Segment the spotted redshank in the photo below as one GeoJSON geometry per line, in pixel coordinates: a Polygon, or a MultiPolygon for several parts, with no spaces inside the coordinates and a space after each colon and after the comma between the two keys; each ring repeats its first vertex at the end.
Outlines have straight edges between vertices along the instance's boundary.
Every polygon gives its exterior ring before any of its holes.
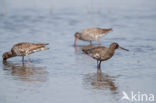
{"type": "Polygon", "coordinates": [[[110,48],[107,48],[103,46],[99,46],[94,48],[88,49],[82,49],[83,52],[89,55],[93,58],[97,60],[97,67],[99,70],[101,66],[101,62],[104,61],[105,61],[111,58],[114,54],[116,49],[120,49],[128,51],[130,50],[123,48],[118,45],[118,43],[113,43],[108,47],[110,48]]]}
{"type": "Polygon", "coordinates": [[[47,50],[48,48],[44,46],[48,45],[48,43],[35,43],[27,42],[23,42],[21,43],[15,44],[11,49],[10,51],[4,53],[2,57],[3,57],[3,62],[6,62],[7,59],[13,57],[18,56],[22,56],[22,62],[24,62],[24,56],[26,56],[28,57],[30,62],[32,62],[32,61],[28,56],[30,54],[43,50],[47,50]]]}
{"type": "Polygon", "coordinates": [[[107,34],[108,32],[112,31],[112,28],[105,29],[101,28],[87,28],[89,29],[84,29],[81,33],[77,32],[75,34],[75,40],[74,45],[76,45],[77,40],[90,41],[90,45],[94,39],[95,40],[99,43],[97,44],[101,44],[99,40],[99,38],[107,34]]]}

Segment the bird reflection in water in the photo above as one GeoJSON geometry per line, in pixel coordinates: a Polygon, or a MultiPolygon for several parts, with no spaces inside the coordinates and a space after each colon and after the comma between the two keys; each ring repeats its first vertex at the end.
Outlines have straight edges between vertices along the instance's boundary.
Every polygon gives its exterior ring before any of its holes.
{"type": "Polygon", "coordinates": [[[112,77],[107,74],[102,73],[101,69],[97,69],[97,73],[94,73],[85,75],[84,80],[85,85],[88,87],[92,86],[90,87],[92,88],[93,87],[95,89],[99,89],[103,90],[108,89],[114,93],[116,94],[117,93],[117,89],[118,89],[114,82],[115,81],[115,77],[112,77]]]}
{"type": "Polygon", "coordinates": [[[47,75],[48,73],[45,69],[47,68],[43,67],[36,67],[31,64],[32,65],[23,63],[22,64],[20,63],[7,62],[3,62],[4,66],[3,65],[3,70],[5,70],[8,76],[9,75],[11,74],[13,78],[13,79],[18,80],[30,82],[35,82],[33,81],[41,82],[45,82],[47,79],[47,75]]]}

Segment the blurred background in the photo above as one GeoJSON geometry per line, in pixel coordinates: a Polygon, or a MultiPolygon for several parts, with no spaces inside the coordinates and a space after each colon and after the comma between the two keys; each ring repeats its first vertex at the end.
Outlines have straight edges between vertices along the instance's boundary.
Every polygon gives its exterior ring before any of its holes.
{"type": "Polygon", "coordinates": [[[81,0],[77,1],[69,0],[16,0],[12,1],[8,0],[0,0],[1,15],[2,13],[6,13],[13,9],[46,9],[50,11],[54,11],[58,9],[62,9],[66,8],[73,9],[77,9],[85,11],[91,11],[89,12],[98,11],[102,12],[107,11],[103,9],[106,8],[110,10],[111,12],[111,9],[119,8],[126,9],[131,8],[131,10],[152,9],[152,8],[154,9],[155,4],[155,0],[148,0],[150,1],[144,0],[125,0],[101,0],[81,0]]]}

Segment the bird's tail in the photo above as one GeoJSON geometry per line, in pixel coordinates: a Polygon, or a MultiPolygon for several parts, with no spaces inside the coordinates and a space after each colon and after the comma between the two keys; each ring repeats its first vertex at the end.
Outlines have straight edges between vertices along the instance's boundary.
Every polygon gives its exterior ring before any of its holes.
{"type": "Polygon", "coordinates": [[[31,50],[32,52],[30,53],[32,53],[44,50],[48,50],[49,48],[45,46],[49,44],[50,43],[37,43],[39,44],[35,44],[33,48],[31,50]]]}
{"type": "Polygon", "coordinates": [[[49,45],[49,43],[37,43],[34,45],[42,46],[49,45]]]}
{"type": "Polygon", "coordinates": [[[34,48],[32,49],[36,49],[45,47],[45,46],[50,44],[48,43],[36,43],[35,45],[34,43],[34,48]]]}
{"type": "Polygon", "coordinates": [[[38,52],[44,50],[48,50],[50,48],[46,47],[42,47],[34,49],[33,49],[31,53],[38,52]]]}
{"type": "Polygon", "coordinates": [[[111,31],[113,31],[113,29],[111,28],[106,28],[108,29],[103,29],[103,33],[107,33],[111,31]]]}
{"type": "Polygon", "coordinates": [[[83,48],[82,47],[82,51],[86,54],[90,53],[89,52],[89,49],[83,48]]]}
{"type": "Polygon", "coordinates": [[[110,31],[114,30],[111,28],[106,29],[109,31],[110,31]]]}
{"type": "Polygon", "coordinates": [[[44,43],[44,45],[49,45],[49,43],[44,43]]]}
{"type": "Polygon", "coordinates": [[[90,50],[98,46],[94,45],[87,45],[89,46],[84,46],[82,49],[83,52],[87,54],[91,51],[90,50]]]}
{"type": "Polygon", "coordinates": [[[39,49],[41,50],[48,50],[50,48],[46,47],[42,47],[42,48],[39,49]]]}

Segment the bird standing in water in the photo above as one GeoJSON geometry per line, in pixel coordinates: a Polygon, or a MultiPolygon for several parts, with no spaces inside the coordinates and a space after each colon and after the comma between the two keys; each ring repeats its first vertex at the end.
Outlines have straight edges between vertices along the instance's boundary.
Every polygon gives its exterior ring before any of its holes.
{"type": "Polygon", "coordinates": [[[75,34],[75,40],[74,45],[76,45],[77,40],[90,41],[90,45],[94,39],[95,40],[99,43],[97,44],[101,44],[99,40],[99,38],[107,34],[108,32],[112,31],[112,28],[105,29],[101,28],[87,28],[89,29],[84,29],[81,33],[77,32],[75,34]]]}
{"type": "Polygon", "coordinates": [[[118,45],[118,43],[113,43],[108,47],[110,48],[107,48],[103,46],[101,46],[89,49],[84,49],[83,47],[82,51],[87,54],[91,56],[93,58],[97,60],[97,68],[100,69],[101,67],[101,62],[109,59],[114,55],[116,49],[120,49],[128,51],[130,50],[123,48],[118,45]]]}
{"type": "Polygon", "coordinates": [[[49,44],[47,43],[35,43],[27,42],[23,42],[21,43],[15,44],[11,49],[10,51],[4,53],[2,57],[3,58],[3,62],[6,62],[8,58],[14,57],[17,56],[22,56],[22,62],[24,62],[24,56],[27,56],[28,57],[30,62],[32,62],[32,61],[28,56],[28,55],[42,50],[46,50],[50,48],[44,47],[49,44]]]}

